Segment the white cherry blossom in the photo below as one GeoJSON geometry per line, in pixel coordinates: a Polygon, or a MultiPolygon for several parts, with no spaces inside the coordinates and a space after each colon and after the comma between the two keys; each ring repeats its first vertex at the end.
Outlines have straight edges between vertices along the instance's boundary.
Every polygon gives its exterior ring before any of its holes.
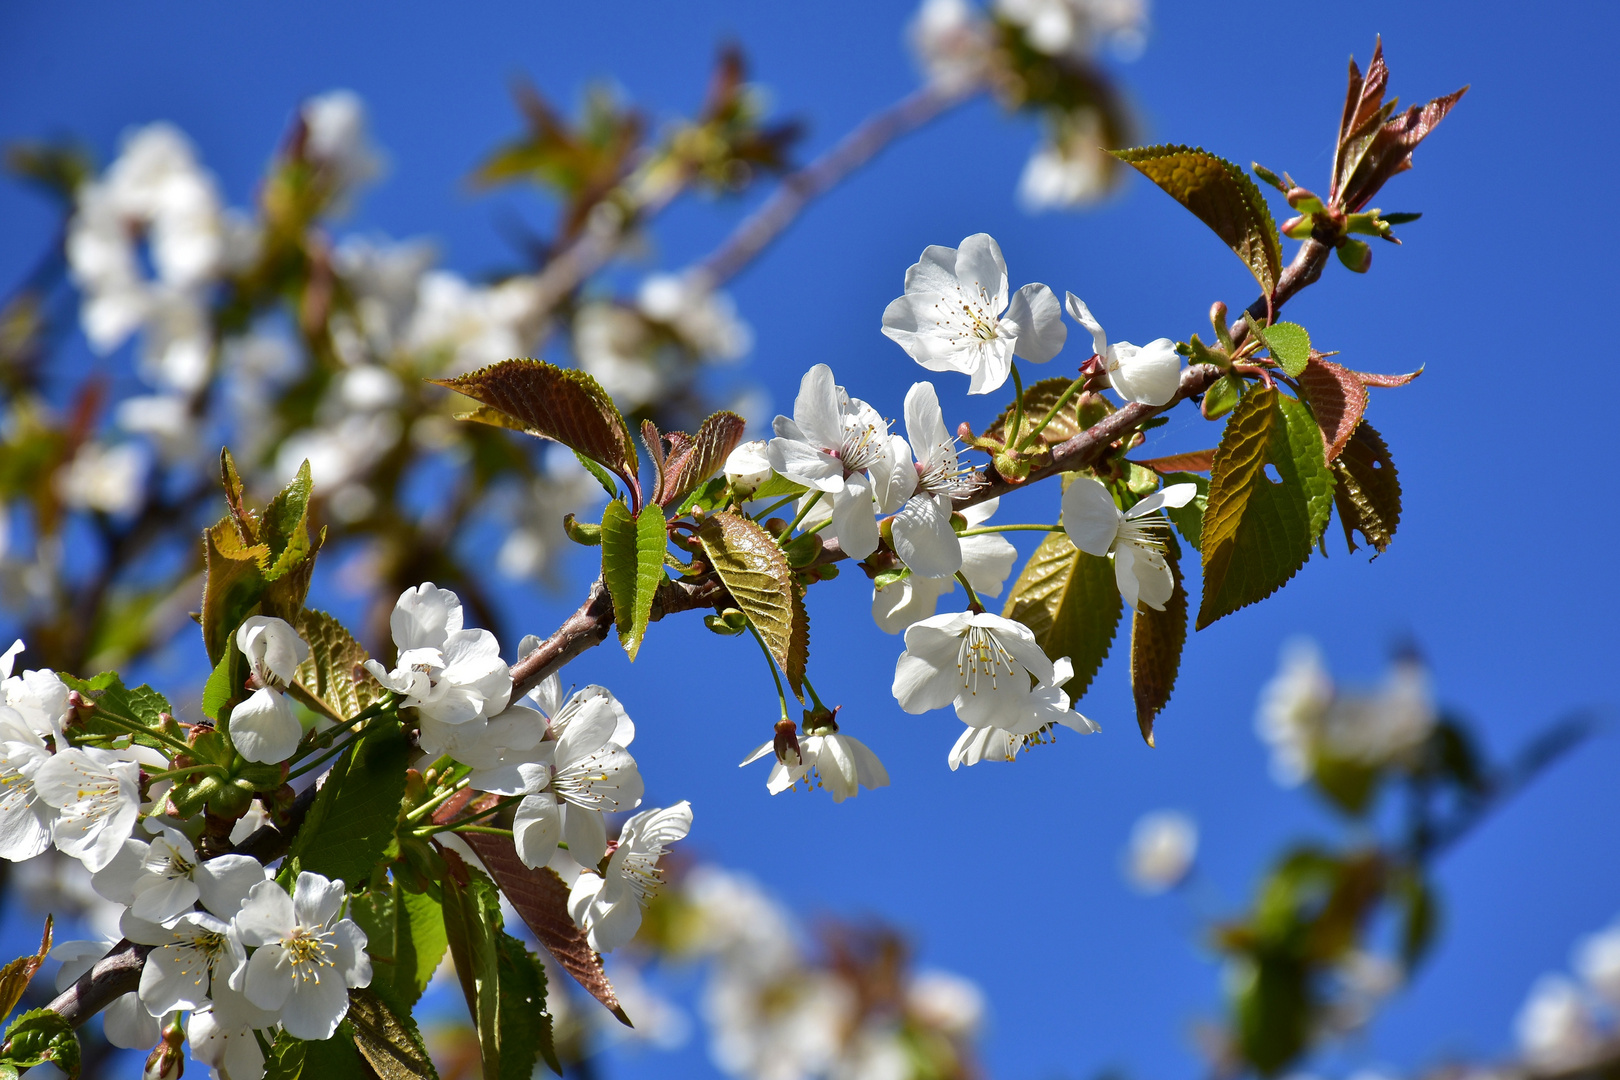
{"type": "Polygon", "coordinates": [[[140,807],[139,782],[141,764],[123,753],[96,748],[65,747],[38,766],[33,778],[39,797],[58,811],[53,827],[53,841],[62,852],[80,860],[92,873],[103,869],[117,854],[135,826],[140,807]]]}
{"type": "Polygon", "coordinates": [[[723,470],[727,480],[734,491],[746,498],[771,478],[772,470],[768,454],[768,444],[764,439],[741,443],[728,456],[723,470]]]}
{"type": "Polygon", "coordinates": [[[1103,329],[1084,303],[1070,291],[1067,295],[1067,310],[1072,317],[1091,333],[1096,356],[1109,385],[1127,401],[1159,406],[1169,403],[1179,388],[1181,359],[1175,350],[1175,342],[1167,338],[1156,339],[1140,347],[1124,341],[1110,344],[1103,329]]]}
{"type": "Polygon", "coordinates": [[[403,705],[417,708],[422,716],[447,724],[461,724],[476,718],[494,716],[504,710],[510,698],[511,680],[508,667],[500,656],[498,640],[486,629],[462,629],[463,611],[457,594],[428,583],[403,591],[389,621],[399,656],[391,673],[375,660],[366,660],[365,667],[383,684],[404,697],[403,705]]]}
{"type": "Polygon", "coordinates": [[[25,644],[18,639],[0,659],[0,704],[14,711],[28,730],[43,738],[58,735],[69,714],[69,689],[55,672],[49,669],[27,670],[15,675],[11,674],[15,656],[23,650],[25,644]]]}
{"type": "Polygon", "coordinates": [[[1566,1068],[1579,1061],[1595,1048],[1599,1040],[1593,1008],[1576,984],[1564,975],[1546,974],[1537,980],[1515,1020],[1515,1026],[1520,1048],[1532,1064],[1553,1069],[1566,1068]]]}
{"type": "Polygon", "coordinates": [[[295,680],[298,666],[309,658],[309,647],[290,624],[279,618],[264,616],[251,616],[239,627],[235,636],[236,646],[249,660],[253,676],[261,685],[282,688],[295,680]]]}
{"type": "Polygon", "coordinates": [[[255,762],[271,763],[283,761],[293,753],[302,738],[303,728],[294,710],[283,694],[267,686],[255,691],[245,700],[232,708],[229,719],[228,732],[232,742],[245,759],[255,762]]]}
{"type": "MultiPolygon", "coordinates": [[[[146,1050],[157,1042],[161,1034],[159,1022],[141,1003],[136,992],[130,992],[116,997],[103,1013],[104,1032],[109,1042],[118,1048],[146,1050]]],[[[113,942],[106,940],[64,941],[54,946],[48,956],[61,962],[55,982],[59,994],[76,982],[110,951],[113,942]]]]}
{"type": "Polygon", "coordinates": [[[1056,687],[1057,669],[1036,642],[1033,633],[1022,624],[992,614],[963,612],[934,616],[915,623],[905,633],[906,648],[897,662],[892,691],[904,711],[917,714],[954,704],[957,716],[971,727],[996,727],[1011,731],[1026,729],[1035,714],[1031,678],[1042,688],[1056,687]]]}
{"type": "Polygon", "coordinates": [[[1125,871],[1128,878],[1139,891],[1150,894],[1163,892],[1179,884],[1190,871],[1197,851],[1198,831],[1193,819],[1177,811],[1164,810],[1142,815],[1133,828],[1126,856],[1125,871]]]}
{"type": "Polygon", "coordinates": [[[927,370],[956,371],[970,376],[969,394],[984,394],[998,389],[1008,377],[1014,355],[1036,363],[1048,362],[1062,349],[1068,333],[1056,295],[1044,284],[1025,285],[1009,299],[1007,267],[995,239],[981,232],[965,238],[959,248],[929,246],[906,274],[904,295],[891,302],[883,314],[883,331],[927,370]]]}
{"type": "Polygon", "coordinates": [[[692,818],[691,804],[684,800],[668,808],[642,811],[626,821],[603,876],[589,871],[580,873],[569,894],[569,912],[575,924],[586,931],[591,948],[606,953],[632,940],[642,921],[642,909],[663,883],[658,863],[670,844],[688,835],[692,818]]]}
{"type": "Polygon", "coordinates": [[[959,463],[955,439],[947,430],[933,384],[919,381],[910,388],[904,405],[910,456],[915,458],[915,489],[892,519],[892,535],[895,552],[914,574],[934,578],[951,578],[963,565],[961,542],[952,525],[953,499],[969,494],[976,486],[971,473],[959,463]]]}
{"type": "Polygon", "coordinates": [[[1620,919],[1606,929],[1583,939],[1575,949],[1573,966],[1587,985],[1613,1007],[1620,1006],[1620,919]]]}
{"type": "Polygon", "coordinates": [[[264,1074],[264,1057],[254,1031],[264,1031],[267,1042],[274,1042],[277,1014],[253,1005],[240,990],[232,989],[227,980],[218,980],[213,987],[211,1008],[191,1013],[186,1021],[186,1033],[194,1058],[210,1066],[216,1080],[259,1080],[264,1074]]]}
{"type": "Polygon", "coordinates": [[[892,511],[910,492],[895,492],[888,507],[874,503],[873,477],[892,477],[896,465],[887,422],[866,402],[848,396],[843,387],[836,385],[830,367],[817,363],[803,377],[792,417],[778,416],[774,424],[775,436],[767,446],[770,467],[790,480],[822,493],[822,502],[831,501],[832,531],[849,557],[862,560],[878,549],[880,539],[875,513],[892,511]]]}
{"type": "Polygon", "coordinates": [[[961,764],[973,765],[982,760],[1010,762],[1030,746],[1051,741],[1051,731],[1058,724],[1082,734],[1100,733],[1101,725],[1072,710],[1070,698],[1062,687],[1073,678],[1072,662],[1065,656],[1053,662],[1053,685],[1035,688],[1029,696],[1030,710],[1024,721],[1011,730],[1001,727],[966,727],[947,756],[948,766],[955,772],[961,764]]]}
{"type": "Polygon", "coordinates": [[[133,917],[152,923],[165,925],[192,909],[199,900],[220,919],[233,916],[253,886],[265,878],[265,869],[257,860],[245,855],[225,854],[206,860],[200,860],[190,839],[175,829],[166,827],[149,843],[133,838],[127,839],[112,860],[92,877],[91,886],[104,898],[128,906],[133,917]]]}
{"type": "Polygon", "coordinates": [[[247,963],[230,977],[233,988],[241,989],[251,1004],[278,1014],[284,1028],[294,1037],[313,1040],[329,1039],[348,1011],[348,989],[368,986],[372,978],[371,961],[365,950],[366,936],[352,920],[340,917],[344,900],[345,884],[310,872],[301,872],[290,897],[277,883],[269,880],[256,884],[231,924],[244,945],[255,948],[247,963]]]}
{"type": "Polygon", "coordinates": [[[1086,57],[1094,53],[1103,41],[1111,41],[1116,50],[1129,59],[1142,48],[1147,11],[1146,0],[995,0],[994,9],[999,16],[1022,29],[1030,45],[1039,51],[1054,56],[1086,57]]]}
{"type": "Polygon", "coordinates": [[[990,25],[977,8],[963,0],[923,0],[907,27],[907,38],[916,62],[930,82],[944,89],[966,88],[983,75],[992,45],[990,25]]]}
{"type": "MultiPolygon", "coordinates": [[[[208,1008],[214,994],[226,985],[229,976],[244,964],[248,957],[240,941],[231,933],[228,922],[210,913],[189,911],[165,927],[138,917],[125,916],[122,928],[126,937],[136,943],[153,946],[143,967],[138,990],[139,999],[153,1017],[161,1017],[172,1011],[208,1008]]],[[[266,881],[261,867],[258,882],[266,881]]]]}
{"type": "Polygon", "coordinates": [[[860,788],[874,789],[889,786],[889,777],[880,759],[863,743],[834,729],[827,732],[800,736],[797,740],[798,752],[784,754],[777,740],[767,741],[755,749],[739,766],[746,766],[769,755],[774,757],[767,783],[767,790],[774,795],[795,787],[802,778],[809,787],[826,787],[836,804],[856,796],[860,788]]]}
{"type": "Polygon", "coordinates": [[[1072,482],[1063,495],[1063,526],[1071,541],[1080,550],[1098,557],[1112,555],[1118,589],[1128,606],[1137,611],[1144,605],[1162,611],[1174,592],[1175,578],[1164,556],[1163,536],[1170,524],[1158,511],[1165,506],[1182,507],[1193,499],[1198,489],[1191,483],[1171,485],[1137,502],[1127,511],[1119,510],[1106,486],[1091,477],[1081,477],[1072,482]]]}
{"type": "MultiPolygon", "coordinates": [[[[50,846],[57,810],[41,797],[35,785],[36,773],[52,756],[40,735],[17,709],[0,705],[0,858],[18,862],[38,856],[50,846]]],[[[9,653],[5,660],[9,668],[9,653]]]]}
{"type": "MultiPolygon", "coordinates": [[[[885,633],[898,634],[914,623],[934,615],[939,598],[955,591],[957,586],[954,576],[931,578],[912,573],[873,591],[872,611],[875,622],[885,633]]],[[[1017,549],[1000,534],[958,537],[962,559],[961,571],[977,594],[983,597],[998,597],[1017,558],[1017,549]]],[[[999,505],[999,499],[989,499],[960,510],[969,529],[982,525],[994,514],[999,505]]]]}
{"type": "Polygon", "coordinates": [[[307,100],[300,111],[305,129],[304,154],[323,171],[329,184],[340,196],[378,176],[383,168],[382,156],[369,139],[364,101],[354,91],[339,89],[320,94],[307,100]]]}

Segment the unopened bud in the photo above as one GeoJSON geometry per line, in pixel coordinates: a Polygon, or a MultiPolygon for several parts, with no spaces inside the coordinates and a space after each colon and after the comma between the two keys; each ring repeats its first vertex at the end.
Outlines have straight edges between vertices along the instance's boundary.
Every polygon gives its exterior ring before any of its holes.
{"type": "Polygon", "coordinates": [[[1370,246],[1363,241],[1346,238],[1337,246],[1337,253],[1340,260],[1348,269],[1358,273],[1366,273],[1370,268],[1372,254],[1370,246]]]}
{"type": "Polygon", "coordinates": [[[574,514],[566,514],[563,520],[564,530],[569,539],[579,544],[587,546],[593,546],[601,544],[601,528],[599,524],[578,522],[574,514]]]}
{"type": "Polygon", "coordinates": [[[776,756],[781,763],[789,767],[796,767],[802,764],[802,754],[798,740],[797,727],[791,720],[784,717],[775,724],[774,749],[776,756]]]}
{"type": "Polygon", "coordinates": [[[786,520],[780,517],[771,517],[764,522],[765,529],[773,536],[780,536],[786,531],[788,524],[786,520]]]}
{"type": "Polygon", "coordinates": [[[767,453],[767,444],[765,440],[756,440],[738,445],[728,457],[724,466],[725,476],[733,491],[744,500],[765,483],[772,475],[767,453]]]}
{"type": "Polygon", "coordinates": [[[184,1071],[184,1031],[177,1022],[164,1029],[161,1040],[148,1057],[142,1073],[142,1080],[179,1080],[184,1071]]]}
{"type": "Polygon", "coordinates": [[[1315,220],[1312,215],[1300,215],[1287,220],[1281,225],[1280,230],[1284,235],[1297,240],[1306,240],[1312,236],[1315,220]]]}
{"type": "MultiPolygon", "coordinates": [[[[1209,317],[1217,339],[1223,349],[1230,355],[1236,350],[1230,333],[1227,320],[1228,310],[1227,305],[1222,301],[1217,300],[1212,304],[1209,317]]],[[[1198,343],[1195,335],[1193,342],[1198,343]]]]}
{"type": "Polygon", "coordinates": [[[730,626],[721,615],[712,614],[704,616],[703,620],[706,627],[714,633],[724,636],[734,636],[741,633],[743,628],[730,626]]]}
{"type": "Polygon", "coordinates": [[[1307,189],[1296,186],[1287,192],[1286,199],[1291,206],[1302,213],[1307,215],[1325,212],[1325,206],[1315,194],[1307,189]]]}

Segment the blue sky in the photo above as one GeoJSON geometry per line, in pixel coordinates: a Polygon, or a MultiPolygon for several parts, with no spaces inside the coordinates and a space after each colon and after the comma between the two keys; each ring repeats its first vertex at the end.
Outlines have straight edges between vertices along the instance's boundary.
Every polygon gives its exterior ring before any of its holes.
{"type": "MultiPolygon", "coordinates": [[[[1596,188],[1615,174],[1615,83],[1603,78],[1618,29],[1612,5],[1370,2],[1355,6],[1164,2],[1144,56],[1118,69],[1154,141],[1187,142],[1324,187],[1348,54],[1365,59],[1381,31],[1398,95],[1415,102],[1472,82],[1473,90],[1378,204],[1426,214],[1360,278],[1334,265],[1288,312],[1354,368],[1426,372],[1409,390],[1375,392],[1370,414],[1399,464],[1407,508],[1393,549],[1373,564],[1334,545],[1276,597],[1194,636],[1154,751],[1135,735],[1122,645],[1081,707],[1105,733],[1064,740],[1009,767],[945,770],[955,719],[904,716],[886,692],[899,643],[873,628],[859,576],[815,592],[813,658],[816,683],[888,765],[894,786],[837,807],[819,796],[766,797],[763,774],[733,764],[767,733],[774,705],[750,648],[671,623],[654,629],[634,669],[612,648],[589,652],[568,675],[612,686],[636,717],[650,803],[692,799],[695,849],[754,874],[803,912],[878,913],[907,924],[925,961],[979,980],[994,1005],[986,1061],[1000,1077],[1082,1077],[1110,1067],[1157,1079],[1198,1073],[1188,1028],[1217,1004],[1218,974],[1196,944],[1202,918],[1235,909],[1281,843],[1334,828],[1307,796],[1272,786],[1251,724],[1256,694],[1288,635],[1312,634],[1347,681],[1376,681],[1391,646],[1410,638],[1430,657],[1443,701],[1473,720],[1499,754],[1572,707],[1612,704],[1616,570],[1601,548],[1616,513],[1600,477],[1612,454],[1603,354],[1616,277],[1596,188]],[[1118,853],[1137,815],[1167,805],[1190,811],[1203,825],[1203,874],[1190,899],[1141,900],[1119,880],[1118,853]],[[712,664],[734,665],[735,693],[698,691],[687,673],[712,664]]],[[[165,118],[183,127],[240,206],[301,97],[343,85],[363,94],[393,167],[346,228],[438,239],[451,267],[472,275],[512,262],[497,227],[505,214],[545,222],[543,203],[523,191],[474,197],[462,179],[482,153],[518,127],[506,83],[521,73],[569,105],[591,80],[610,79],[660,118],[697,107],[717,42],[741,41],[781,112],[807,120],[811,153],[916,84],[900,38],[909,3],[462,4],[451,7],[313,3],[210,5],[157,0],[144,4],[7,5],[0,13],[0,138],[75,133],[109,158],[124,126],[165,118]]],[[[1027,216],[1011,196],[1035,129],[980,102],[914,135],[821,203],[732,286],[758,340],[748,371],[785,408],[805,367],[825,360],[854,392],[893,416],[918,370],[877,331],[881,313],[921,248],[985,230],[999,238],[1014,278],[1079,292],[1115,335],[1139,340],[1201,331],[1209,302],[1252,300],[1250,276],[1195,220],[1143,181],[1088,214],[1027,216]]],[[[1512,1017],[1536,974],[1565,965],[1570,942],[1619,913],[1620,744],[1611,734],[1583,748],[1444,861],[1444,940],[1415,984],[1340,1061],[1415,1068],[1449,1051],[1493,1055],[1508,1050],[1512,1017]]],[[[708,251],[746,211],[746,203],[683,202],[659,226],[657,261],[675,267],[708,251]]],[[[33,194],[0,187],[0,282],[14,282],[46,240],[53,222],[33,194]]],[[[614,1063],[611,1076],[709,1075],[702,1048],[614,1063]]],[[[510,600],[521,629],[546,633],[575,601],[520,593],[510,600]]],[[[1217,433],[1185,409],[1160,435],[1166,450],[1212,445],[1217,433]]],[[[937,379],[949,416],[983,422],[995,406],[937,379]]],[[[1002,520],[1051,520],[1055,499],[1039,493],[1003,502],[1002,520]]]]}

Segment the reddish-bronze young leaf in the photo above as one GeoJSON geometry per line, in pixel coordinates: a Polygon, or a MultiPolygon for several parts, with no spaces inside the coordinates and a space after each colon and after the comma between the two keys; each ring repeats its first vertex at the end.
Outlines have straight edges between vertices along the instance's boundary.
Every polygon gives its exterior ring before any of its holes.
{"type": "Polygon", "coordinates": [[[1179,668],[1179,663],[1187,635],[1188,600],[1179,568],[1178,547],[1173,538],[1167,546],[1166,559],[1175,577],[1174,593],[1162,612],[1144,605],[1132,615],[1130,674],[1140,733],[1149,746],[1154,746],[1154,720],[1170,699],[1179,668]]]}
{"type": "MultiPolygon", "coordinates": [[[[636,476],[637,455],[631,434],[611,398],[594,378],[579,370],[565,369],[534,359],[512,359],[451,379],[431,381],[481,402],[516,420],[527,433],[561,443],[618,474],[634,490],[640,491],[636,476]]],[[[476,412],[466,418],[489,422],[476,412]]]]}
{"type": "Polygon", "coordinates": [[[707,417],[693,438],[677,431],[669,435],[671,446],[667,461],[660,475],[660,482],[654,500],[666,507],[684,497],[723,466],[727,458],[741,441],[746,429],[746,420],[728,411],[719,411],[707,417]]]}
{"type": "Polygon", "coordinates": [[[40,947],[37,953],[12,960],[0,969],[0,1018],[6,1017],[21,999],[33,977],[45,961],[51,949],[53,930],[53,917],[47,913],[44,925],[40,947]]]}
{"type": "Polygon", "coordinates": [[[1146,460],[1136,461],[1132,462],[1162,475],[1179,472],[1209,472],[1212,468],[1215,449],[1193,451],[1146,460]]]}
{"type": "Polygon", "coordinates": [[[603,969],[601,957],[590,948],[585,933],[575,925],[567,911],[568,887],[550,867],[531,869],[523,864],[509,838],[486,833],[469,833],[460,834],[482,861],[496,883],[539,941],[566,971],[623,1023],[633,1027],[603,969]]]}
{"type": "Polygon", "coordinates": [[[1390,388],[1404,386],[1410,383],[1423,373],[1421,368],[1416,371],[1401,375],[1391,375],[1371,373],[1356,371],[1351,372],[1357,379],[1367,386],[1371,387],[1390,388]]]}
{"type": "Polygon", "coordinates": [[[1386,444],[1377,431],[1364,421],[1348,441],[1343,452],[1333,465],[1336,481],[1334,496],[1349,551],[1358,550],[1352,533],[1359,530],[1367,542],[1380,554],[1386,551],[1398,526],[1401,512],[1401,494],[1397,471],[1386,444]]]}
{"type": "Polygon", "coordinates": [[[1361,211],[1391,177],[1412,167],[1411,154],[1467,91],[1467,87],[1394,116],[1396,101],[1383,102],[1389,75],[1379,39],[1365,79],[1351,58],[1348,90],[1335,155],[1329,201],[1334,208],[1350,213],[1361,211]]]}
{"type": "Polygon", "coordinates": [[[1337,458],[1364,415],[1367,404],[1367,389],[1358,374],[1330,361],[1313,351],[1305,369],[1298,378],[1299,387],[1322,432],[1325,449],[1325,458],[1330,464],[1337,458]]]}
{"type": "Polygon", "coordinates": [[[1274,290],[1281,273],[1281,251],[1279,235],[1265,199],[1253,181],[1238,166],[1204,150],[1180,145],[1163,145],[1110,152],[1135,167],[1209,226],[1247,265],[1268,297],[1274,290]]]}
{"type": "Polygon", "coordinates": [[[802,699],[802,681],[808,656],[809,626],[802,596],[786,557],[771,535],[753,521],[730,513],[716,513],[706,518],[696,534],[713,569],[760,636],[796,694],[802,699]]]}

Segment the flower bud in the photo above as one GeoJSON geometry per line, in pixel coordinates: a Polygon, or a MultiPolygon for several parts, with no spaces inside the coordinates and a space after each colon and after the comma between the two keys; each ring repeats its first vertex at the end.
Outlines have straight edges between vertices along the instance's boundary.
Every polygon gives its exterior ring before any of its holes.
{"type": "Polygon", "coordinates": [[[790,768],[799,766],[803,760],[797,734],[797,727],[791,720],[784,717],[775,724],[774,750],[778,760],[790,768]]]}
{"type": "Polygon", "coordinates": [[[727,458],[724,468],[726,479],[738,496],[745,499],[770,479],[772,472],[767,455],[767,444],[765,440],[755,440],[738,445],[727,458]]]}
{"type": "Polygon", "coordinates": [[[1370,245],[1363,241],[1347,238],[1336,248],[1339,259],[1348,269],[1358,273],[1366,273],[1370,268],[1372,256],[1370,245]]]}
{"type": "Polygon", "coordinates": [[[1325,206],[1315,194],[1307,189],[1296,186],[1287,192],[1286,197],[1289,205],[1305,215],[1310,215],[1325,212],[1325,206]]]}
{"type": "Polygon", "coordinates": [[[600,524],[578,522],[574,514],[570,513],[563,518],[563,528],[569,539],[576,543],[586,546],[594,546],[602,544],[600,524]]]}
{"type": "Polygon", "coordinates": [[[742,633],[742,628],[734,628],[728,625],[720,615],[711,614],[704,616],[703,621],[706,627],[714,633],[724,636],[734,636],[742,633]]]}
{"type": "Polygon", "coordinates": [[[1280,230],[1284,235],[1296,240],[1305,240],[1310,238],[1313,231],[1315,218],[1310,215],[1300,215],[1287,220],[1281,225],[1280,230]]]}
{"type": "Polygon", "coordinates": [[[143,1069],[142,1080],[179,1080],[184,1071],[184,1032],[177,1022],[163,1030],[162,1039],[149,1056],[143,1069]]]}

